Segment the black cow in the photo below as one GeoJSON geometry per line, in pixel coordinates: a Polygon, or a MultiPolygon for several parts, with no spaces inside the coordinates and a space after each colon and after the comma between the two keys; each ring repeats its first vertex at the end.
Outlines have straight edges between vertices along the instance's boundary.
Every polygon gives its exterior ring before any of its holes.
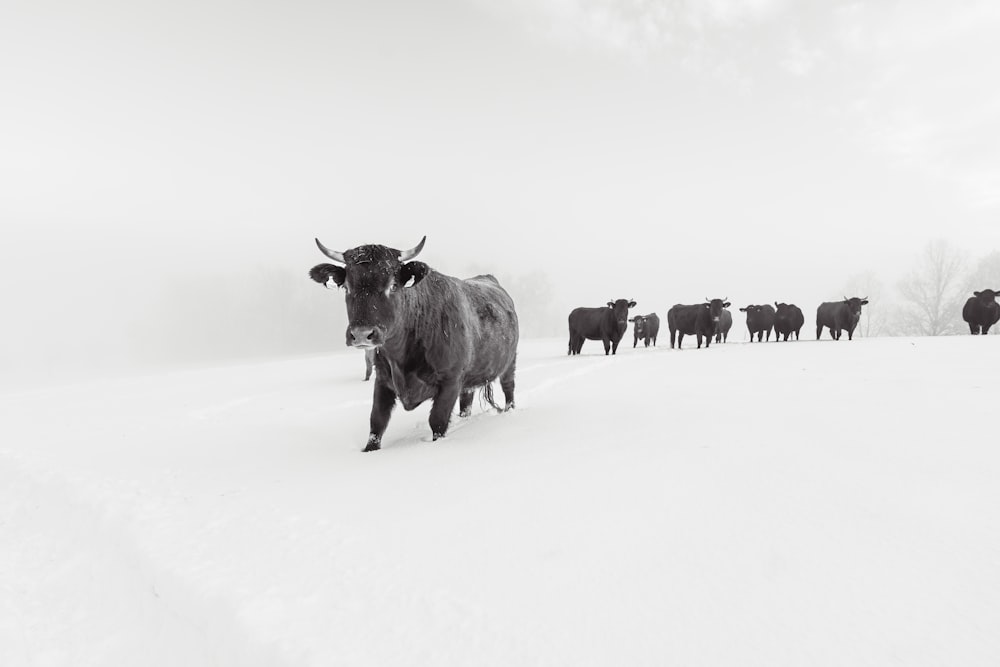
{"type": "Polygon", "coordinates": [[[730,311],[723,308],[716,332],[715,341],[717,343],[726,342],[728,337],[728,333],[732,327],[733,321],[732,315],[730,311]]]}
{"type": "Polygon", "coordinates": [[[644,316],[636,316],[628,321],[634,322],[634,342],[633,347],[635,348],[640,338],[644,340],[644,346],[649,347],[651,339],[655,348],[660,323],[660,319],[656,313],[651,313],[644,316]]]}
{"type": "Polygon", "coordinates": [[[847,331],[849,340],[853,340],[853,333],[860,319],[863,305],[868,304],[867,297],[861,298],[854,297],[850,298],[845,297],[843,301],[837,302],[824,302],[817,308],[816,327],[816,339],[820,339],[823,327],[828,327],[834,340],[840,340],[843,330],[847,331]]]}
{"type": "Polygon", "coordinates": [[[314,281],[345,288],[348,319],[347,346],[378,349],[369,435],[365,451],[378,450],[397,398],[408,412],[429,399],[433,401],[428,420],[434,441],[445,435],[457,400],[461,417],[468,416],[476,389],[482,388],[483,396],[495,409],[491,383],[498,378],[509,410],[514,407],[514,380],[519,329],[513,300],[492,275],[482,275],[463,280],[439,273],[423,262],[411,261],[423,249],[425,238],[414,248],[403,252],[381,245],[364,245],[342,252],[330,250],[316,239],[316,244],[325,255],[344,267],[321,263],[308,272],[314,281]]]}
{"type": "Polygon", "coordinates": [[[684,334],[696,335],[699,350],[704,337],[706,349],[715,335],[724,309],[731,304],[723,299],[706,299],[706,303],[690,305],[676,304],[669,309],[667,317],[672,349],[676,345],[681,348],[684,334]]]}
{"type": "Polygon", "coordinates": [[[964,306],[962,314],[963,320],[969,324],[971,334],[976,335],[980,334],[986,335],[992,325],[997,323],[1000,318],[1000,306],[994,299],[1000,295],[1000,290],[985,289],[981,291],[973,291],[974,296],[969,298],[964,306]]]}
{"type": "Polygon", "coordinates": [[[607,307],[590,308],[586,307],[575,308],[568,317],[569,336],[568,355],[579,355],[585,340],[602,340],[606,355],[616,354],[617,348],[627,328],[628,309],[636,306],[636,301],[619,299],[607,302],[607,307]]]}
{"type": "Polygon", "coordinates": [[[749,305],[738,310],[746,313],[746,324],[750,334],[750,342],[753,342],[755,334],[757,337],[757,342],[761,342],[765,335],[768,342],[774,324],[775,314],[775,309],[769,304],[762,305],[749,305]]]}
{"type": "Polygon", "coordinates": [[[377,347],[366,348],[364,353],[365,357],[366,371],[364,379],[366,382],[370,379],[374,365],[377,347]]]}
{"type": "Polygon", "coordinates": [[[783,336],[783,340],[788,341],[790,335],[794,332],[796,341],[798,340],[800,331],[804,323],[804,315],[799,307],[793,304],[780,303],[775,302],[776,310],[774,321],[774,329],[777,341],[779,336],[783,336]]]}

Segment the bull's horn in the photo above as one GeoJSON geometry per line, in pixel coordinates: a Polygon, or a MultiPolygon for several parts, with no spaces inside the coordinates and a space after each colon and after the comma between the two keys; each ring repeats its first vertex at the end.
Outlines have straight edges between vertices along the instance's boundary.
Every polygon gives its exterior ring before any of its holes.
{"type": "Polygon", "coordinates": [[[317,238],[315,242],[320,251],[329,258],[342,264],[346,264],[344,256],[342,252],[331,250],[323,245],[317,238]]]}
{"type": "Polygon", "coordinates": [[[399,257],[399,261],[404,262],[408,261],[418,255],[421,251],[423,247],[426,240],[426,234],[421,240],[419,244],[412,249],[401,252],[399,257]]]}

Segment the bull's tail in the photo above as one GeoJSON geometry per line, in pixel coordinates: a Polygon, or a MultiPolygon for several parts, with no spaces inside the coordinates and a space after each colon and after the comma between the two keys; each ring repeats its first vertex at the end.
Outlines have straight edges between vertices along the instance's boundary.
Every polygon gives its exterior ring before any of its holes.
{"type": "Polygon", "coordinates": [[[481,393],[482,400],[489,404],[491,407],[499,412],[503,411],[495,402],[493,393],[493,384],[491,382],[483,386],[481,393]]]}

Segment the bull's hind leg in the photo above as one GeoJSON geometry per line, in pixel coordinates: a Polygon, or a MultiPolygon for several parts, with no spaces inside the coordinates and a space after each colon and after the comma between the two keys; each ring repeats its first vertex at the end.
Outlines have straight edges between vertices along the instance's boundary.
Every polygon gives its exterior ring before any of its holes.
{"type": "Polygon", "coordinates": [[[364,451],[368,452],[380,449],[382,437],[386,429],[396,401],[396,395],[393,389],[380,380],[381,375],[377,375],[373,395],[373,403],[370,418],[370,434],[364,451]]]}
{"type": "Polygon", "coordinates": [[[461,392],[459,398],[459,416],[464,418],[471,416],[471,407],[474,397],[474,389],[466,389],[461,392]]]}
{"type": "Polygon", "coordinates": [[[442,382],[434,398],[429,417],[429,424],[432,431],[432,437],[434,441],[446,435],[451,416],[460,393],[460,383],[453,379],[442,382]]]}
{"type": "Polygon", "coordinates": [[[509,369],[500,376],[500,383],[505,399],[504,413],[515,408],[514,396],[515,376],[515,365],[513,362],[509,369]]]}

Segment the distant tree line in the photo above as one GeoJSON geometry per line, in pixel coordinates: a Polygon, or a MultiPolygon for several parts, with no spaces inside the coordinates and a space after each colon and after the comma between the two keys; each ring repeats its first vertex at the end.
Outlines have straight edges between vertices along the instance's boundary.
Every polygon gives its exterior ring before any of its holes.
{"type": "MultiPolygon", "coordinates": [[[[1000,288],[1000,251],[994,251],[977,258],[972,258],[942,238],[927,243],[913,262],[911,269],[889,289],[873,271],[858,274],[849,279],[843,288],[844,294],[868,296],[871,303],[864,309],[858,331],[864,336],[931,336],[969,334],[969,328],[962,318],[962,310],[966,301],[976,290],[1000,288]]],[[[990,333],[996,333],[1000,328],[994,328],[990,333]]]]}

